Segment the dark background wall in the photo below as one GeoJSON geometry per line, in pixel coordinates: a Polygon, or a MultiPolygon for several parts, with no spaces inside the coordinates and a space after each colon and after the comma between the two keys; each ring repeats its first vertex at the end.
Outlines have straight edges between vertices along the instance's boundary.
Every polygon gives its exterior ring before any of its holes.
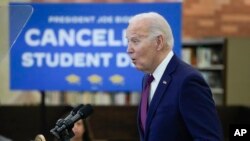
{"type": "MultiPolygon", "coordinates": [[[[43,134],[47,141],[53,141],[55,138],[50,132],[51,129],[55,127],[55,124],[57,120],[70,111],[71,108],[68,106],[48,106],[44,107],[36,106],[0,106],[0,135],[3,135],[15,141],[29,141],[34,139],[37,134],[43,134]]],[[[94,113],[87,119],[91,133],[96,140],[109,141],[139,141],[136,124],[137,106],[94,106],[94,113]]]]}
{"type": "MultiPolygon", "coordinates": [[[[64,113],[68,111],[69,107],[67,106],[48,106],[44,108],[44,109],[38,106],[0,106],[0,134],[1,134],[10,138],[14,141],[28,141],[34,139],[37,134],[42,134],[46,137],[47,141],[53,141],[54,137],[49,131],[54,127],[56,122],[64,113]]],[[[94,112],[88,119],[90,128],[94,137],[95,141],[135,141],[139,140],[136,123],[137,107],[135,106],[94,106],[94,112]]],[[[250,124],[250,108],[239,106],[229,106],[225,107],[217,107],[218,113],[221,120],[224,133],[225,141],[227,141],[229,137],[229,129],[230,125],[235,124],[250,124]]]]}

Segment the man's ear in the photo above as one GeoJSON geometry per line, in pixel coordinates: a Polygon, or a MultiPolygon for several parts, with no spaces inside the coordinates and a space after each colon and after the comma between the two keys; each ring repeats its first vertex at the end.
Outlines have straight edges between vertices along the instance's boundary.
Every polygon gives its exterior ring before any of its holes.
{"type": "Polygon", "coordinates": [[[162,35],[158,35],[156,39],[157,47],[158,52],[159,51],[163,49],[164,45],[163,44],[163,36],[162,35]]]}

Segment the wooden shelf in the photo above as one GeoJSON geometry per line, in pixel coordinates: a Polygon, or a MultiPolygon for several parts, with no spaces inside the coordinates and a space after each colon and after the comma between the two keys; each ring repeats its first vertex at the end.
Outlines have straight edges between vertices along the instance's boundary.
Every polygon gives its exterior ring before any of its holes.
{"type": "Polygon", "coordinates": [[[224,70],[224,65],[222,64],[218,64],[220,65],[215,65],[200,67],[196,66],[194,67],[200,70],[224,70]]]}
{"type": "Polygon", "coordinates": [[[223,96],[224,92],[224,89],[222,88],[211,88],[212,93],[215,94],[222,94],[223,96]]]}
{"type": "Polygon", "coordinates": [[[214,100],[217,106],[218,105],[225,105],[225,101],[226,93],[225,89],[226,77],[225,79],[226,73],[226,44],[226,40],[222,38],[210,38],[206,39],[198,39],[200,40],[187,39],[183,40],[182,57],[183,60],[194,67],[195,68],[200,71],[206,81],[210,87],[213,95],[214,100]],[[219,99],[215,99],[218,98],[219,96],[219,99]]]}

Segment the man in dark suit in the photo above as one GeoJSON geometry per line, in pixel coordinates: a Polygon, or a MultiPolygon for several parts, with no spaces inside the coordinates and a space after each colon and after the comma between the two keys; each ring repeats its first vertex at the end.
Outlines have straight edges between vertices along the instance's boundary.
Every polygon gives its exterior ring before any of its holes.
{"type": "Polygon", "coordinates": [[[154,12],[138,14],[130,19],[126,35],[128,42],[128,46],[127,51],[136,68],[146,73],[143,82],[142,98],[140,104],[138,112],[138,124],[141,141],[222,141],[222,131],[221,127],[212,96],[211,91],[209,87],[198,71],[193,68],[189,65],[185,63],[176,56],[172,50],[174,41],[171,29],[167,21],[160,15],[154,12]],[[153,82],[147,82],[150,78],[153,82]]]}

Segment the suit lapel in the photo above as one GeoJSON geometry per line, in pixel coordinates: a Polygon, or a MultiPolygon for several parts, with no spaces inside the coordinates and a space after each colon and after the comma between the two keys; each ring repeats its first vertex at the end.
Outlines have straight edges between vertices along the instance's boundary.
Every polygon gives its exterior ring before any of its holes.
{"type": "Polygon", "coordinates": [[[146,122],[146,126],[147,128],[149,124],[150,125],[154,114],[161,100],[161,98],[164,94],[171,81],[171,76],[169,75],[165,75],[163,81],[161,78],[161,81],[160,81],[153,97],[152,101],[151,101],[149,109],[147,118],[146,122]]]}
{"type": "MultiPolygon", "coordinates": [[[[171,82],[172,76],[171,78],[171,73],[173,73],[177,66],[178,62],[178,58],[174,55],[170,61],[159,83],[155,92],[152,100],[150,104],[150,105],[146,122],[146,132],[149,130],[147,129],[151,123],[154,113],[155,113],[158,106],[161,100],[163,95],[166,94],[165,92],[170,84],[171,82]]],[[[147,134],[148,133],[144,134],[147,135],[147,134]]]]}

